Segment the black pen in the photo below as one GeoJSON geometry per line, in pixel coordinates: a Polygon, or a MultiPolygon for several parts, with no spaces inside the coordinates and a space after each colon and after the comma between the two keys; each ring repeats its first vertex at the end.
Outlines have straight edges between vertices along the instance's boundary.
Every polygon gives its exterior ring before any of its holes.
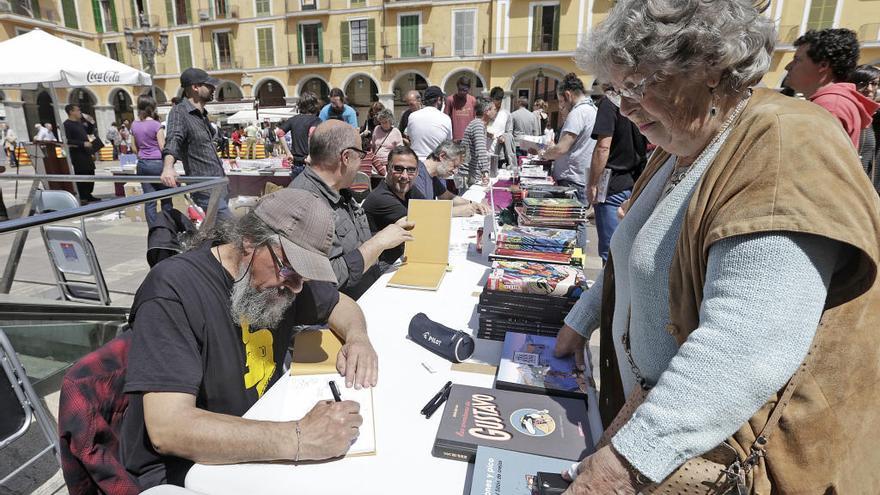
{"type": "Polygon", "coordinates": [[[342,398],[340,393],[335,383],[336,382],[332,380],[330,381],[329,382],[329,386],[333,395],[335,402],[341,402],[342,398]]]}
{"type": "Polygon", "coordinates": [[[443,396],[448,393],[448,390],[451,389],[452,383],[450,380],[441,389],[438,393],[434,395],[431,399],[421,410],[420,414],[426,414],[437,402],[442,400],[443,396]]]}
{"type": "Polygon", "coordinates": [[[439,400],[425,413],[426,419],[430,419],[433,414],[439,409],[439,407],[447,401],[450,395],[451,387],[445,391],[445,392],[439,400]]]}

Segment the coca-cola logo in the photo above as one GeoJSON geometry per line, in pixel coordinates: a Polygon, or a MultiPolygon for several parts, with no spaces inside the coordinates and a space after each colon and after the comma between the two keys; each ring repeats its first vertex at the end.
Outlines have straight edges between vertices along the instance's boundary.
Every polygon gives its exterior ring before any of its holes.
{"type": "Polygon", "coordinates": [[[87,82],[92,83],[119,83],[121,79],[120,73],[117,71],[109,71],[101,72],[89,71],[87,74],[87,82]]]}

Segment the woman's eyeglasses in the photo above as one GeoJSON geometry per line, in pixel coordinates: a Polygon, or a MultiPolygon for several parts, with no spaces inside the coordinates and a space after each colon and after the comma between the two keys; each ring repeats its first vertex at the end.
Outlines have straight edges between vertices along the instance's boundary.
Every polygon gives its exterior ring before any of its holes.
{"type": "MultiPolygon", "coordinates": [[[[277,271],[280,277],[284,279],[295,279],[301,276],[291,267],[282,263],[282,262],[276,255],[272,246],[267,244],[266,246],[276,266],[277,271]]],[[[280,238],[279,241],[280,244],[280,238]]]]}
{"type": "Polygon", "coordinates": [[[630,100],[636,101],[640,101],[644,98],[644,94],[648,86],[654,83],[658,80],[659,70],[644,78],[639,82],[635,84],[626,84],[619,87],[615,87],[616,92],[621,96],[630,100]]]}
{"type": "Polygon", "coordinates": [[[405,173],[409,175],[416,175],[418,172],[418,167],[406,167],[399,165],[393,165],[391,168],[394,173],[401,174],[405,173]]]}

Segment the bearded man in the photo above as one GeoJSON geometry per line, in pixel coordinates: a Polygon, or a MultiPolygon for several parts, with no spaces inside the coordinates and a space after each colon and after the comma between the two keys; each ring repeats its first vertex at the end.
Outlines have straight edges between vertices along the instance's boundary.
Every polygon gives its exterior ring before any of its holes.
{"type": "Polygon", "coordinates": [[[320,402],[300,420],[287,422],[254,421],[240,418],[282,374],[283,362],[296,325],[325,323],[346,342],[337,357],[337,368],[348,387],[371,387],[377,383],[377,357],[368,338],[363,315],[356,303],[336,290],[334,273],[328,258],[334,237],[333,212],[310,191],[286,189],[264,197],[254,210],[232,223],[223,224],[194,249],[159,263],[145,278],[135,297],[130,317],[133,333],[125,385],[129,400],[120,437],[120,454],[127,470],[136,477],[141,491],[163,483],[181,484],[193,462],[213,464],[279,460],[296,461],[327,459],[344,455],[356,436],[362,420],[357,402],[320,402]]]}

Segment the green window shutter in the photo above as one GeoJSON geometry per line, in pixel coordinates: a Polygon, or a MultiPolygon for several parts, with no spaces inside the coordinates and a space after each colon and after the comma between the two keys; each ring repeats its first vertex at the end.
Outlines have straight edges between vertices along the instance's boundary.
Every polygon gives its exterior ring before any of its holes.
{"type": "Polygon", "coordinates": [[[400,17],[400,28],[401,36],[400,45],[401,57],[417,57],[419,53],[418,51],[419,41],[419,16],[415,15],[408,15],[400,17]]]}
{"type": "Polygon", "coordinates": [[[63,10],[64,22],[65,26],[72,29],[79,29],[77,21],[75,0],[62,0],[62,6],[63,10]]]}
{"type": "Polygon", "coordinates": [[[555,13],[553,29],[552,34],[551,49],[554,51],[558,51],[559,47],[559,30],[560,24],[561,4],[555,6],[555,13]]]}
{"type": "Polygon", "coordinates": [[[304,61],[303,54],[304,56],[304,45],[305,47],[303,32],[303,28],[302,24],[297,24],[297,37],[298,41],[297,48],[298,63],[303,65],[304,61]]]}
{"type": "Polygon", "coordinates": [[[39,19],[41,18],[41,14],[38,0],[32,0],[29,2],[31,5],[31,10],[36,18],[39,19]]]}
{"type": "Polygon", "coordinates": [[[191,2],[190,0],[186,0],[185,5],[186,19],[186,23],[188,24],[192,24],[193,16],[193,14],[191,6],[191,2]]]}
{"type": "Polygon", "coordinates": [[[543,16],[543,6],[537,4],[532,13],[533,17],[532,42],[531,51],[535,52],[540,51],[541,41],[541,23],[543,16]]]}
{"type": "Polygon", "coordinates": [[[101,10],[99,0],[92,0],[92,4],[95,23],[97,33],[104,33],[103,26],[103,22],[101,14],[101,10]]]}
{"type": "Polygon", "coordinates": [[[119,32],[117,21],[116,9],[115,5],[115,1],[111,0],[109,3],[111,20],[111,27],[114,32],[119,32]]]}
{"type": "Polygon", "coordinates": [[[257,30],[258,52],[258,62],[260,67],[268,67],[274,65],[274,49],[272,41],[273,41],[271,28],[262,28],[257,30]]]}
{"type": "Polygon", "coordinates": [[[318,49],[318,63],[324,63],[323,50],[324,52],[323,45],[323,41],[322,30],[323,32],[322,24],[318,24],[317,27],[318,49]]]}
{"type": "Polygon", "coordinates": [[[341,21],[340,31],[341,57],[342,62],[346,62],[350,61],[350,42],[349,25],[348,21],[341,21]]]}
{"type": "Polygon", "coordinates": [[[182,71],[193,66],[192,60],[191,39],[186,36],[176,37],[179,69],[182,73],[182,71]]]}
{"type": "Polygon", "coordinates": [[[376,36],[375,27],[375,19],[371,18],[368,21],[368,60],[376,60],[376,45],[375,40],[376,36]]]}
{"type": "Polygon", "coordinates": [[[174,8],[172,0],[165,0],[166,13],[167,19],[167,24],[169,27],[174,25],[174,8]]]}

